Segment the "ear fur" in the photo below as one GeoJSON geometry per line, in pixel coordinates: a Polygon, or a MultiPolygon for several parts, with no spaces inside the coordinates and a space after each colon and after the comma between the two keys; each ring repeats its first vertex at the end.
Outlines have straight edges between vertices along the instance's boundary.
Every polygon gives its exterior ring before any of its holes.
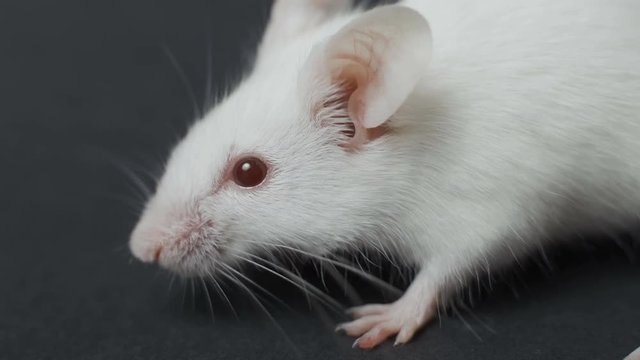
{"type": "Polygon", "coordinates": [[[346,108],[355,128],[355,133],[351,145],[356,147],[369,140],[372,135],[381,134],[379,130],[406,100],[426,72],[431,56],[431,33],[428,23],[424,17],[415,11],[403,6],[391,5],[376,8],[365,13],[349,23],[324,43],[319,45],[312,51],[306,71],[315,72],[316,76],[327,77],[332,85],[342,87],[346,108]]]}
{"type": "Polygon", "coordinates": [[[271,12],[270,19],[258,51],[258,58],[261,58],[263,54],[272,51],[277,51],[278,47],[289,42],[293,38],[299,36],[305,32],[318,26],[335,15],[346,11],[352,7],[353,0],[275,0],[271,12]]]}

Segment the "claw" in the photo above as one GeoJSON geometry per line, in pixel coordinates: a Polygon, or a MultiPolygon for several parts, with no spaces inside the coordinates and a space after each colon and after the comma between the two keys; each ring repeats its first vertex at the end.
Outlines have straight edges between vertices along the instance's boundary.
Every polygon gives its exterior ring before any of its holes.
{"type": "Polygon", "coordinates": [[[418,329],[421,325],[418,323],[414,325],[412,325],[408,324],[403,326],[397,336],[395,341],[394,346],[401,345],[408,343],[413,337],[418,329]]]}
{"type": "Polygon", "coordinates": [[[352,346],[363,349],[371,349],[379,345],[390,337],[395,335],[394,346],[405,344],[411,340],[419,329],[435,317],[437,308],[436,298],[437,290],[432,285],[427,272],[422,269],[418,276],[403,296],[392,304],[372,304],[351,308],[346,312],[353,317],[352,321],[337,326],[336,331],[344,330],[346,334],[357,338],[352,346]]]}
{"type": "Polygon", "coordinates": [[[380,304],[368,305],[349,309],[348,312],[355,320],[341,324],[336,327],[336,331],[344,331],[348,336],[358,337],[353,344],[353,348],[367,349],[371,349],[379,345],[392,336],[397,334],[394,343],[394,347],[408,343],[414,336],[416,332],[435,316],[435,312],[432,305],[417,306],[405,299],[400,299],[396,303],[388,305],[378,305],[380,304]]]}
{"type": "Polygon", "coordinates": [[[361,349],[371,349],[379,345],[392,335],[397,332],[396,326],[389,322],[386,322],[378,325],[369,331],[359,339],[359,344],[358,344],[361,349]]]}

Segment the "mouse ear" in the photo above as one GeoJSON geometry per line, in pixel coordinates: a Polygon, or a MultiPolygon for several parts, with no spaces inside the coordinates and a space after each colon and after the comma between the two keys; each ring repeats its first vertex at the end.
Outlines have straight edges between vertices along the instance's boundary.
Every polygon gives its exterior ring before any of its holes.
{"type": "Polygon", "coordinates": [[[268,52],[288,43],[292,39],[321,24],[333,16],[341,12],[345,12],[352,7],[352,0],[275,0],[272,8],[269,22],[267,25],[263,38],[258,51],[258,58],[261,58],[263,53],[268,52]]]}
{"type": "Polygon", "coordinates": [[[382,126],[402,105],[426,72],[431,55],[431,32],[427,20],[417,12],[404,6],[391,5],[376,8],[365,13],[348,24],[324,43],[317,46],[312,53],[306,70],[318,76],[318,67],[323,71],[319,75],[329,79],[332,85],[339,85],[345,93],[346,108],[355,128],[354,144],[366,141],[367,134],[375,133],[370,130],[382,126]]]}

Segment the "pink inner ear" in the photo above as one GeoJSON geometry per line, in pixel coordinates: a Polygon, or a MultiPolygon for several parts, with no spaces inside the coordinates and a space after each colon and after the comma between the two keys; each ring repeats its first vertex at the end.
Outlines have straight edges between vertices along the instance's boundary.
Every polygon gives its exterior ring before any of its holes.
{"type": "MultiPolygon", "coordinates": [[[[376,84],[376,71],[377,67],[373,58],[366,60],[362,57],[351,53],[335,55],[334,66],[342,70],[335,75],[335,81],[344,84],[348,114],[354,126],[355,133],[351,140],[344,147],[353,150],[359,148],[366,143],[382,136],[387,132],[387,127],[383,125],[376,128],[368,128],[364,125],[365,121],[367,105],[365,101],[366,91],[376,84]]],[[[365,53],[371,54],[369,48],[365,53]]]]}
{"type": "Polygon", "coordinates": [[[351,149],[359,148],[369,140],[367,137],[367,130],[364,126],[363,123],[365,108],[362,86],[356,79],[357,84],[355,89],[351,94],[347,102],[347,108],[349,116],[354,125],[354,135],[350,141],[344,146],[351,149]]]}
{"type": "Polygon", "coordinates": [[[316,49],[309,66],[313,66],[311,74],[320,75],[324,81],[331,82],[332,89],[342,86],[344,91],[340,91],[341,109],[347,112],[355,132],[354,136],[347,147],[356,148],[371,140],[382,136],[388,129],[388,121],[400,108],[425,74],[431,53],[431,33],[428,23],[424,17],[413,9],[399,5],[389,5],[370,10],[353,20],[316,49]],[[315,72],[319,64],[322,74],[315,72]]]}

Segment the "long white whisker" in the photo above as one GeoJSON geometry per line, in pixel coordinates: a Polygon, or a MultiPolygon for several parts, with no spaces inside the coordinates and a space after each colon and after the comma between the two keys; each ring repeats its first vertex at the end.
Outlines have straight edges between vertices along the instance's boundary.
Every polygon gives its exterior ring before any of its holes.
{"type": "Polygon", "coordinates": [[[479,323],[487,330],[493,334],[497,334],[496,330],[494,329],[481,319],[475,314],[473,313],[472,309],[471,309],[463,303],[459,304],[464,311],[465,311],[479,323]]]}
{"type": "Polygon", "coordinates": [[[177,60],[174,55],[166,44],[162,44],[162,48],[172,65],[175,69],[180,79],[183,84],[192,104],[194,115],[197,119],[201,119],[203,116],[202,112],[196,99],[195,93],[184,71],[177,60]]]}
{"type": "Polygon", "coordinates": [[[258,289],[271,298],[289,309],[293,310],[291,307],[271,292],[266,289],[237,270],[228,265],[224,264],[222,265],[229,271],[233,272],[236,276],[241,278],[258,289]]]}
{"type": "Polygon", "coordinates": [[[236,311],[226,293],[222,287],[213,275],[209,274],[208,276],[216,288],[219,295],[221,295],[233,313],[237,320],[238,316],[238,315],[236,311]]]}
{"type": "Polygon", "coordinates": [[[196,295],[195,286],[195,280],[191,279],[190,280],[191,287],[192,303],[192,310],[195,310],[196,306],[195,299],[196,295]]]}
{"type": "Polygon", "coordinates": [[[361,270],[349,265],[341,263],[341,262],[317,255],[295,248],[286,245],[278,244],[272,244],[273,246],[291,251],[293,251],[312,258],[330,263],[343,268],[350,271],[375,284],[396,295],[401,295],[402,291],[378,278],[361,270]]]}
{"type": "Polygon", "coordinates": [[[215,322],[215,319],[213,305],[212,299],[210,295],[209,290],[205,281],[201,276],[200,278],[200,282],[204,289],[205,294],[208,301],[209,309],[211,313],[212,321],[215,322]]]}
{"type": "Polygon", "coordinates": [[[186,296],[188,291],[187,288],[188,287],[187,282],[181,279],[183,284],[182,302],[182,307],[183,311],[184,311],[186,303],[186,296]]]}
{"type": "MultiPolygon", "coordinates": [[[[307,303],[311,308],[311,304],[310,293],[307,289],[307,287],[306,282],[302,282],[300,285],[304,288],[303,292],[307,301],[307,303]]],[[[289,259],[289,261],[292,267],[297,275],[298,278],[302,278],[302,277],[299,271],[295,266],[293,260],[289,259]]],[[[272,263],[275,264],[275,261],[272,260],[272,263]]]]}
{"type": "Polygon", "coordinates": [[[451,308],[458,318],[462,321],[465,326],[478,340],[482,342],[483,340],[481,336],[476,332],[470,324],[466,321],[462,315],[458,310],[456,305],[452,303],[451,308]]]}
{"type": "Polygon", "coordinates": [[[358,293],[348,281],[347,278],[340,273],[333,264],[328,264],[332,266],[326,268],[328,272],[335,280],[337,282],[341,285],[343,285],[345,295],[349,298],[349,301],[353,304],[362,304],[362,299],[358,293]]]}
{"type": "MultiPolygon", "coordinates": [[[[303,278],[297,277],[292,273],[287,270],[272,263],[267,264],[274,266],[278,271],[271,269],[248,258],[237,255],[236,256],[240,259],[249,263],[274,275],[304,291],[308,291],[307,289],[291,278],[293,278],[309,286],[309,294],[312,294],[318,300],[324,303],[328,306],[334,308],[337,312],[341,313],[344,307],[332,298],[327,295],[305,280],[303,278]],[[277,272],[282,270],[283,274],[277,272]]],[[[245,254],[259,261],[267,261],[263,259],[249,254],[245,254]]]]}
{"type": "Polygon", "coordinates": [[[171,275],[171,278],[168,285],[168,291],[171,292],[173,284],[174,284],[176,277],[176,276],[173,272],[171,275]]]}
{"type": "Polygon", "coordinates": [[[210,28],[207,34],[206,39],[207,43],[206,60],[206,75],[205,94],[205,98],[203,102],[203,113],[209,110],[213,103],[212,86],[213,78],[213,72],[212,65],[213,57],[212,52],[213,42],[210,35],[210,28]]]}
{"type": "Polygon", "coordinates": [[[152,194],[151,188],[149,186],[132,168],[123,161],[117,158],[109,152],[98,150],[101,156],[125,176],[133,187],[133,190],[138,202],[137,207],[141,207],[152,194]]]}
{"type": "MultiPolygon", "coordinates": [[[[239,281],[236,281],[236,284],[240,287],[251,297],[270,320],[276,328],[283,336],[293,349],[298,353],[299,351],[291,340],[287,335],[283,328],[281,327],[275,319],[264,305],[246,285],[239,281]]],[[[222,273],[223,276],[230,277],[230,274],[222,273]]]]}

